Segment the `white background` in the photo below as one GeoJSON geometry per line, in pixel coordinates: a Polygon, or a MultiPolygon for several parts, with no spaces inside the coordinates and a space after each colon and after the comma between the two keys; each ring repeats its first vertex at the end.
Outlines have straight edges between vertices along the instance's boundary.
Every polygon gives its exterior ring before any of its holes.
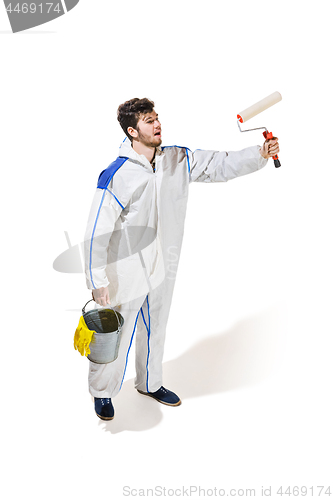
{"type": "Polygon", "coordinates": [[[122,498],[124,485],[136,490],[160,486],[178,493],[177,488],[193,486],[210,489],[252,488],[260,498],[262,487],[272,486],[272,498],[289,498],[275,493],[279,487],[300,486],[315,487],[332,485],[332,195],[331,2],[297,1],[178,2],[82,0],[71,12],[48,24],[12,35],[4,7],[0,11],[1,75],[1,150],[2,400],[2,450],[7,466],[5,477],[11,489],[5,498],[122,498]],[[166,407],[140,395],[133,389],[134,355],[131,351],[124,388],[114,401],[116,416],[109,424],[97,419],[87,387],[88,362],[73,347],[73,338],[83,304],[90,298],[83,275],[55,273],[52,261],[68,247],[64,231],[68,231],[72,246],[81,242],[98,175],[115,158],[124,135],[116,119],[117,106],[130,97],[153,98],[162,123],[164,145],[176,144],[194,149],[238,150],[263,141],[261,131],[240,133],[235,119],[238,112],[277,90],[284,100],[245,124],[243,128],[265,126],[279,137],[282,168],[275,169],[271,160],[263,170],[225,184],[196,184],[191,186],[183,248],[168,329],[164,362],[164,385],[180,394],[184,403],[178,408],[166,407]]]}

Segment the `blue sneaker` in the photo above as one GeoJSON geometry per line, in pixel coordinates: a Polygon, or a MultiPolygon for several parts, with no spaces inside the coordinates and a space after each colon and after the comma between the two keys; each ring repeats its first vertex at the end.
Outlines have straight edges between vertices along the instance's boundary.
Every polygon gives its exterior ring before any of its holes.
{"type": "Polygon", "coordinates": [[[148,393],[141,391],[137,389],[140,394],[146,395],[151,397],[163,404],[171,406],[178,406],[182,403],[181,402],[180,398],[174,393],[166,389],[162,386],[156,392],[152,392],[148,393]]]}
{"type": "Polygon", "coordinates": [[[94,398],[95,404],[95,411],[98,417],[102,419],[103,420],[112,420],[114,417],[114,409],[110,398],[94,398]]]}

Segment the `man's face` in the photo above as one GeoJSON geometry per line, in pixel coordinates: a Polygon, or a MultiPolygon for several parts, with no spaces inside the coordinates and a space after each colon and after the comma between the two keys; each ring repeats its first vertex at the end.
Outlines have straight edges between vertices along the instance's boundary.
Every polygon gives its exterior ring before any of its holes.
{"type": "Polygon", "coordinates": [[[136,139],[140,142],[146,146],[151,147],[155,147],[159,146],[162,142],[161,131],[161,125],[158,119],[158,116],[155,111],[153,111],[148,113],[141,116],[138,122],[137,127],[137,135],[136,139]]]}

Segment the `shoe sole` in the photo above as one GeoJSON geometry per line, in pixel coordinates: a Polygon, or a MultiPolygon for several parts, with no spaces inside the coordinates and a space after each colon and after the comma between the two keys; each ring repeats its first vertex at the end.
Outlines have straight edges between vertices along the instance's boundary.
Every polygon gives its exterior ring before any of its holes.
{"type": "Polygon", "coordinates": [[[114,415],[113,417],[105,417],[101,416],[95,412],[98,417],[103,420],[110,420],[114,419],[114,415]]]}
{"type": "Polygon", "coordinates": [[[160,400],[148,393],[146,393],[137,389],[137,390],[140,394],[148,396],[152,398],[158,402],[165,405],[170,406],[178,406],[182,404],[181,400],[179,400],[179,402],[173,404],[164,402],[160,400]]]}

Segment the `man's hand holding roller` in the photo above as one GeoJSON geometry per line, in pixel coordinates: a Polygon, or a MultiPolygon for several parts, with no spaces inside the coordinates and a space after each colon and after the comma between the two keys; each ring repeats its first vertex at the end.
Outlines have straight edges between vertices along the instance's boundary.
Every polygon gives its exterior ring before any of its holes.
{"type": "Polygon", "coordinates": [[[259,152],[266,159],[268,159],[278,154],[280,150],[279,148],[278,139],[277,137],[273,137],[275,138],[269,140],[265,142],[259,152]]]}

